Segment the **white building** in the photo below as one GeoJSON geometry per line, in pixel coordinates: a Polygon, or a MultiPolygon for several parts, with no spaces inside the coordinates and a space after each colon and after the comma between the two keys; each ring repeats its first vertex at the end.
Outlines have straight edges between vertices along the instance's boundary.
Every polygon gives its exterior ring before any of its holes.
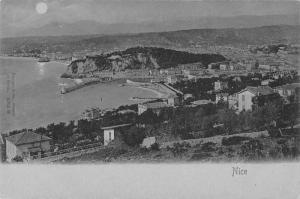
{"type": "Polygon", "coordinates": [[[50,144],[51,138],[31,132],[23,132],[5,138],[6,142],[6,158],[8,162],[11,162],[14,157],[19,156],[23,158],[24,159],[31,160],[29,159],[40,157],[42,153],[48,152],[50,149],[50,144]]]}
{"type": "Polygon", "coordinates": [[[267,86],[252,87],[248,86],[243,90],[237,93],[238,101],[238,111],[240,112],[244,110],[252,110],[253,101],[252,103],[253,96],[254,97],[260,95],[267,95],[272,94],[274,93],[273,89],[267,86]]]}
{"type": "Polygon", "coordinates": [[[122,124],[120,125],[116,125],[112,126],[102,127],[101,130],[103,130],[103,142],[104,146],[108,145],[111,142],[116,139],[117,135],[115,134],[117,134],[117,130],[121,129],[122,128],[131,126],[133,124],[122,124]]]}

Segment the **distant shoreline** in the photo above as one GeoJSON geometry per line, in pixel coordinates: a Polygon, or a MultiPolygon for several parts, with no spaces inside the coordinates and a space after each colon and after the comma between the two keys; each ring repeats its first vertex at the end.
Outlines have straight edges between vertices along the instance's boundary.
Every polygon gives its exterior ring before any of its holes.
{"type": "Polygon", "coordinates": [[[1,55],[0,58],[7,59],[20,59],[29,60],[33,60],[37,62],[40,63],[56,63],[61,64],[65,66],[68,66],[69,64],[55,60],[51,60],[48,62],[39,62],[36,60],[38,59],[34,57],[30,57],[14,56],[5,56],[1,55]]]}

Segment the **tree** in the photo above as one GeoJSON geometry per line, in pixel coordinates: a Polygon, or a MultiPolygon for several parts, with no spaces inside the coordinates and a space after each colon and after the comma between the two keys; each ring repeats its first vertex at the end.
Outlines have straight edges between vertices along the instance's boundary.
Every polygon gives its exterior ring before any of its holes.
{"type": "Polygon", "coordinates": [[[299,104],[288,104],[284,106],[282,114],[282,118],[285,122],[286,120],[292,130],[297,120],[297,118],[299,111],[299,104]]]}
{"type": "Polygon", "coordinates": [[[23,162],[23,158],[22,157],[17,155],[18,156],[15,156],[12,160],[16,162],[23,162]]]}
{"type": "Polygon", "coordinates": [[[264,157],[263,151],[263,147],[262,143],[258,140],[254,140],[256,139],[252,140],[251,140],[245,143],[241,146],[241,150],[239,154],[244,158],[248,160],[258,160],[264,157]]]}
{"type": "Polygon", "coordinates": [[[145,134],[143,130],[142,132],[142,129],[135,127],[137,126],[132,126],[126,131],[122,131],[121,133],[124,141],[127,145],[132,146],[136,146],[142,143],[143,139],[145,138],[145,134]]]}
{"type": "Polygon", "coordinates": [[[224,124],[224,127],[227,134],[230,134],[234,129],[238,128],[239,123],[239,119],[237,114],[236,114],[234,110],[230,109],[222,109],[218,111],[218,114],[220,122],[224,124]]]}
{"type": "Polygon", "coordinates": [[[159,120],[157,115],[150,109],[148,109],[139,116],[138,120],[140,123],[149,124],[154,124],[158,122],[159,120]]]}
{"type": "Polygon", "coordinates": [[[254,126],[257,128],[265,127],[269,127],[273,121],[277,122],[280,117],[280,109],[274,104],[270,103],[263,106],[259,107],[254,110],[252,114],[253,118],[254,126]]]}

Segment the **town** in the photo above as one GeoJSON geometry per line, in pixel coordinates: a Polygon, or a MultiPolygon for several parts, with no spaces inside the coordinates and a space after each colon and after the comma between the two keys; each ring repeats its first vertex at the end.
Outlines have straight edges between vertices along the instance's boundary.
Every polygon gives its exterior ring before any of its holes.
{"type": "MultiPolygon", "coordinates": [[[[149,89],[160,94],[155,98],[134,98],[136,103],[109,109],[102,109],[98,107],[93,107],[83,112],[80,120],[67,123],[63,122],[33,129],[24,129],[11,131],[7,134],[2,134],[1,140],[1,159],[6,162],[71,162],[98,161],[102,162],[143,161],[233,161],[238,160],[247,161],[295,159],[299,157],[299,101],[300,81],[297,68],[280,60],[280,54],[289,54],[292,48],[294,54],[296,47],[278,45],[278,51],[270,52],[263,47],[263,54],[257,55],[258,48],[249,47],[249,53],[256,57],[254,61],[229,59],[215,62],[211,61],[206,63],[196,61],[191,63],[174,63],[176,67],[171,66],[159,69],[126,69],[114,71],[108,70],[101,71],[84,68],[84,64],[90,63],[100,58],[88,56],[83,59],[73,59],[69,66],[73,71],[75,67],[83,67],[80,73],[69,73],[64,75],[72,78],[86,80],[86,79],[127,80],[119,86],[137,87],[149,89]]],[[[144,50],[149,49],[139,47],[126,50],[125,52],[144,50]]],[[[109,55],[108,60],[123,59],[118,55],[109,55]]],[[[66,88],[62,87],[62,94],[66,94],[66,88]]],[[[157,49],[151,48],[151,52],[157,49]]],[[[81,89],[81,85],[75,89],[81,89]]]]}

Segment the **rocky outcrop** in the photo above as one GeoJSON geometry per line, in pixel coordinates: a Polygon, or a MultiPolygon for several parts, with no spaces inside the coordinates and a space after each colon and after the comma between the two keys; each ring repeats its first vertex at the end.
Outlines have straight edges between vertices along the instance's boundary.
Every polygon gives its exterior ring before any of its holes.
{"type": "Polygon", "coordinates": [[[91,72],[102,71],[116,71],[114,72],[136,69],[163,69],[173,67],[175,67],[180,64],[185,64],[189,63],[202,62],[203,65],[206,65],[212,62],[222,61],[226,60],[222,55],[214,54],[196,54],[168,49],[161,48],[145,47],[137,47],[133,48],[130,48],[124,51],[119,51],[111,53],[101,55],[93,56],[87,56],[85,59],[73,61],[68,67],[66,74],[71,76],[76,75],[86,74],[91,72]]]}

